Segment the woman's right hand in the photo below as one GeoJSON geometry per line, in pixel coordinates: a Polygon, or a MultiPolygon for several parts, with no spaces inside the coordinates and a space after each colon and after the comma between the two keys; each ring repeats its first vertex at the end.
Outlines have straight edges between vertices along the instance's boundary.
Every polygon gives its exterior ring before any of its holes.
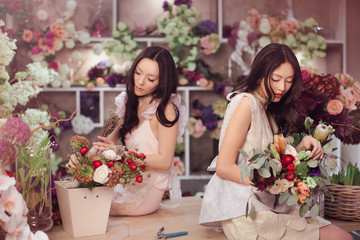
{"type": "Polygon", "coordinates": [[[70,171],[74,169],[75,169],[75,168],[77,164],[78,163],[79,163],[77,159],[76,160],[76,156],[77,155],[73,154],[71,156],[70,154],[69,161],[66,165],[65,165],[68,171],[70,171]]]}
{"type": "Polygon", "coordinates": [[[94,142],[93,144],[93,148],[97,150],[103,151],[107,149],[111,146],[116,146],[116,144],[111,140],[107,138],[100,136],[96,137],[101,141],[99,142],[94,142]]]}

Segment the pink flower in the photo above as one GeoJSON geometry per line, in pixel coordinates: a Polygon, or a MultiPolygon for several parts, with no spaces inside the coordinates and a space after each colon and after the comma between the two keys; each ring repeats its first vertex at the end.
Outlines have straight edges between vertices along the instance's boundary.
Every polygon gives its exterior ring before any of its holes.
{"type": "Polygon", "coordinates": [[[51,48],[54,46],[54,42],[53,39],[49,38],[47,39],[46,40],[46,45],[51,48]]]}
{"type": "Polygon", "coordinates": [[[41,37],[41,33],[39,31],[35,31],[34,34],[34,35],[36,38],[40,38],[41,37]]]}
{"type": "Polygon", "coordinates": [[[201,78],[197,81],[197,85],[201,86],[202,87],[206,87],[208,84],[208,80],[205,78],[201,78]]]}
{"type": "Polygon", "coordinates": [[[330,115],[337,115],[341,113],[343,109],[343,104],[338,100],[332,100],[328,103],[327,108],[327,110],[330,115]]]}
{"type": "Polygon", "coordinates": [[[40,53],[41,51],[41,50],[38,46],[34,46],[31,51],[32,54],[35,55],[40,53]]]}
{"type": "Polygon", "coordinates": [[[10,176],[0,174],[0,191],[6,191],[10,186],[14,186],[15,184],[15,178],[13,177],[8,177],[10,176]]]}
{"type": "Polygon", "coordinates": [[[205,132],[206,131],[206,127],[205,127],[200,119],[196,119],[192,117],[191,117],[188,122],[188,126],[190,135],[196,138],[198,138],[202,136],[205,132]]]}
{"type": "Polygon", "coordinates": [[[86,87],[87,90],[90,91],[95,87],[95,84],[91,82],[87,84],[86,87]]]}
{"type": "Polygon", "coordinates": [[[31,132],[29,125],[22,119],[18,117],[10,117],[6,122],[3,128],[1,133],[1,137],[5,140],[12,141],[12,143],[17,145],[21,143],[23,145],[24,145],[28,142],[30,138],[31,132]]]}
{"type": "Polygon", "coordinates": [[[30,42],[33,38],[33,34],[31,30],[29,30],[25,29],[23,33],[22,38],[25,42],[30,42]]]}
{"type": "Polygon", "coordinates": [[[105,81],[104,78],[100,77],[99,77],[97,78],[96,79],[96,84],[97,86],[101,86],[104,85],[105,81]]]}
{"type": "Polygon", "coordinates": [[[49,68],[56,70],[58,69],[58,63],[55,61],[51,61],[49,64],[49,68]]]}
{"type": "Polygon", "coordinates": [[[180,78],[179,81],[179,83],[180,85],[184,85],[188,84],[189,80],[188,82],[188,79],[184,78],[180,78]]]}
{"type": "Polygon", "coordinates": [[[304,84],[308,83],[310,80],[310,72],[304,69],[302,70],[301,70],[303,81],[304,84]]]}
{"type": "Polygon", "coordinates": [[[9,163],[12,163],[15,159],[15,155],[16,151],[13,145],[9,148],[10,142],[5,140],[0,139],[0,160],[1,158],[4,162],[6,159],[10,161],[9,163]]]}

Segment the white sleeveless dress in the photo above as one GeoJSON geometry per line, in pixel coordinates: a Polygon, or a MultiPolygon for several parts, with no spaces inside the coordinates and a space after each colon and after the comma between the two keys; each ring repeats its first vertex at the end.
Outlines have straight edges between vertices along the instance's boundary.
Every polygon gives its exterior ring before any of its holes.
{"type": "MultiPolygon", "coordinates": [[[[316,220],[298,217],[298,210],[294,207],[289,207],[285,204],[279,205],[274,195],[266,192],[258,192],[255,187],[236,183],[219,177],[215,173],[207,185],[201,208],[199,223],[206,226],[223,227],[224,231],[229,239],[286,239],[286,231],[293,236],[288,239],[318,239],[319,235],[318,228],[331,223],[321,218],[316,220]],[[255,210],[255,221],[245,217],[246,204],[249,199],[255,210]],[[262,201],[258,201],[254,195],[254,191],[260,196],[262,201]],[[306,236],[311,236],[311,238],[304,238],[304,230],[311,234],[306,236]],[[289,229],[295,228],[295,233],[289,229]],[[298,231],[299,235],[294,234],[298,231]]],[[[251,125],[242,148],[246,152],[251,156],[253,155],[253,149],[258,148],[264,150],[273,139],[273,134],[265,110],[253,95],[246,93],[240,93],[233,97],[227,107],[220,135],[219,144],[220,149],[229,122],[243,97],[248,97],[251,101],[251,125]]],[[[217,156],[208,168],[209,171],[216,171],[217,156]]],[[[247,162],[247,160],[239,154],[237,161],[237,166],[247,162]]],[[[273,123],[273,129],[276,129],[273,123]]]]}

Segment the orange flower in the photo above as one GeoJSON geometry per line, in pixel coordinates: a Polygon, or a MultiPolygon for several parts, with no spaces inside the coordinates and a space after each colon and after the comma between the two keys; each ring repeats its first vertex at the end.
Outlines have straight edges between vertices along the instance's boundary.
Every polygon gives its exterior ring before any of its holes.
{"type": "Polygon", "coordinates": [[[275,135],[274,138],[274,143],[276,147],[277,150],[281,156],[285,153],[285,151],[287,144],[286,140],[282,134],[278,135],[275,135]]]}
{"type": "Polygon", "coordinates": [[[64,36],[66,32],[66,31],[62,25],[60,24],[52,24],[50,27],[50,31],[54,33],[55,34],[55,38],[60,39],[62,39],[64,36]]]}
{"type": "Polygon", "coordinates": [[[22,38],[25,42],[30,42],[33,38],[33,32],[30,30],[25,29],[23,33],[22,38]]]}
{"type": "Polygon", "coordinates": [[[303,182],[298,182],[297,185],[299,194],[302,194],[306,196],[309,196],[310,192],[310,190],[308,186],[303,182]]]}
{"type": "Polygon", "coordinates": [[[298,196],[298,204],[300,205],[304,204],[307,197],[306,195],[299,193],[298,196]]]}

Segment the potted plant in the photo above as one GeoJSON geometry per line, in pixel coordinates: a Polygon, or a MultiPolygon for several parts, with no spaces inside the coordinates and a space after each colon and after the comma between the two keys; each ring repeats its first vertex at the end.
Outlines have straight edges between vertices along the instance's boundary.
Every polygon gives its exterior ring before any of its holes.
{"type": "Polygon", "coordinates": [[[59,181],[55,182],[58,201],[64,229],[64,231],[74,237],[79,237],[103,234],[106,232],[107,223],[113,194],[113,188],[118,184],[126,185],[127,184],[138,184],[142,182],[143,178],[142,174],[146,169],[146,164],[142,161],[147,157],[142,153],[138,153],[130,151],[125,151],[124,147],[120,146],[113,146],[96,154],[90,153],[89,148],[89,142],[87,138],[80,136],[75,136],[70,140],[70,144],[74,151],[73,155],[70,158],[75,167],[70,173],[74,176],[71,181],[59,181]]]}
{"type": "Polygon", "coordinates": [[[331,180],[332,184],[328,188],[329,192],[333,195],[333,200],[329,197],[325,197],[325,213],[327,216],[343,220],[360,221],[360,171],[356,162],[354,166],[352,163],[348,163],[346,170],[343,168],[337,173],[333,174],[331,180]]]}

